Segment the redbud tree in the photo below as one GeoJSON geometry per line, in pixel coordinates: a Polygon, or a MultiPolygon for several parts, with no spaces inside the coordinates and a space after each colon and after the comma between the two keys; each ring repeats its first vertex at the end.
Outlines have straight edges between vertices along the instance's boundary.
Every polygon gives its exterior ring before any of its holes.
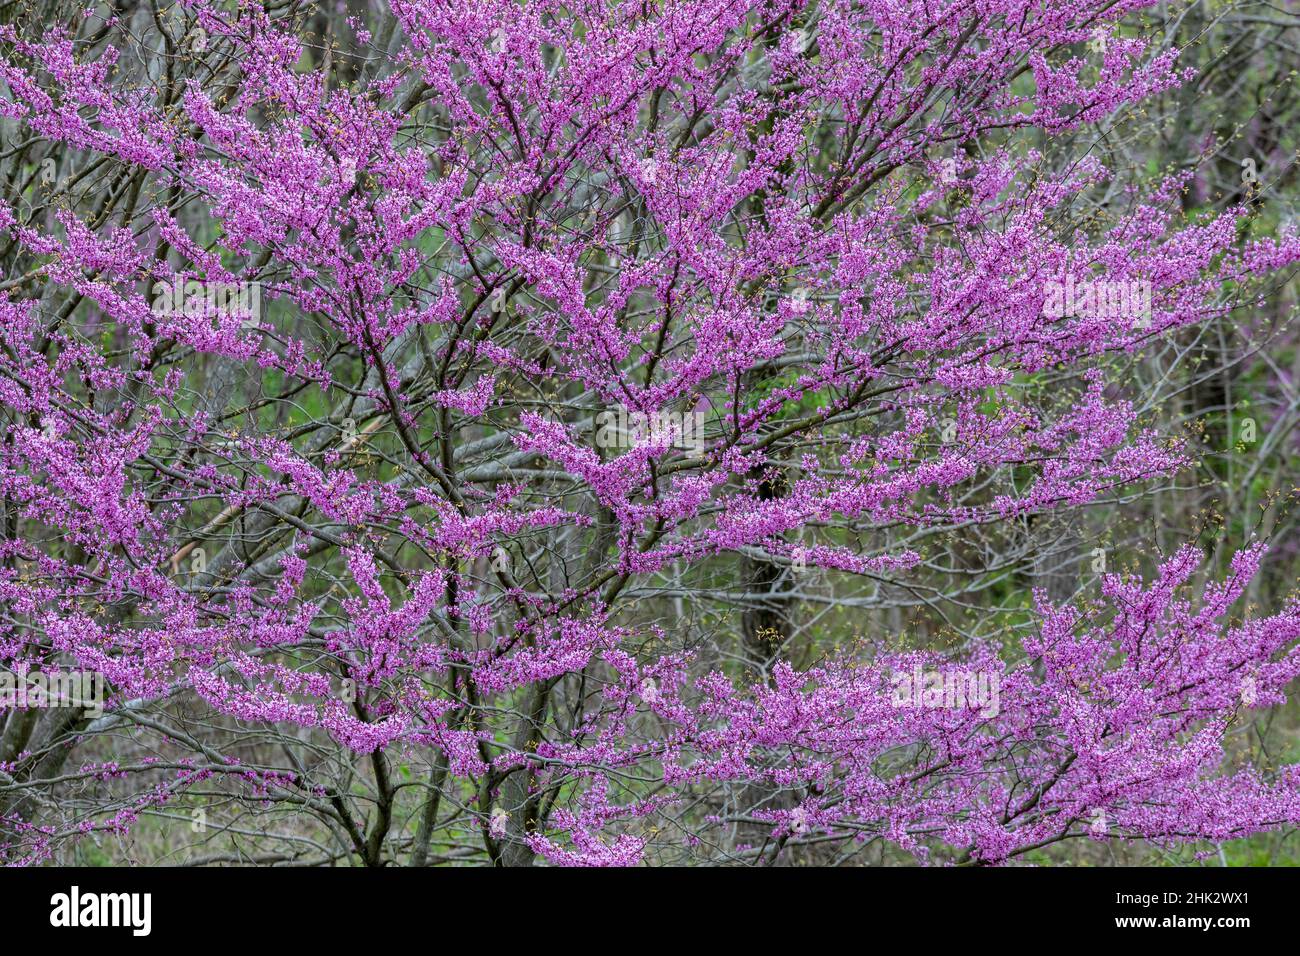
{"type": "Polygon", "coordinates": [[[1075,548],[1063,588],[1023,574],[1046,553],[1029,529],[1101,513],[1177,480],[1195,454],[1155,417],[1127,369],[1212,323],[1252,315],[1300,253],[1293,231],[1253,231],[1250,196],[1199,215],[1183,202],[1195,166],[1117,170],[1079,143],[1195,78],[1143,19],[1144,0],[600,0],[400,0],[351,7],[248,0],[27,5],[0,24],[0,404],[0,666],[14,676],[94,671],[108,688],[101,710],[67,700],[0,709],[0,859],[9,864],[110,859],[205,862],[578,864],[844,862],[883,852],[935,863],[1002,864],[1077,841],[1203,846],[1300,823],[1300,768],[1244,758],[1231,741],[1251,713],[1280,705],[1299,668],[1300,607],[1292,595],[1258,608],[1241,601],[1269,549],[1246,534],[1228,544],[1228,571],[1207,577],[1197,547],[1075,548]]]}

